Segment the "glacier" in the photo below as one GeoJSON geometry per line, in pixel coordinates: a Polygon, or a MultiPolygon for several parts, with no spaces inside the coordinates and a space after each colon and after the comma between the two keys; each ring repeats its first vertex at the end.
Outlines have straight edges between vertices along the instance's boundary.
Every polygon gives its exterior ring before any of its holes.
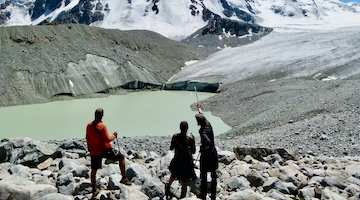
{"type": "Polygon", "coordinates": [[[191,82],[203,82],[227,84],[250,79],[258,79],[264,81],[273,81],[277,79],[304,78],[308,78],[317,80],[346,79],[358,76],[360,72],[360,26],[356,26],[325,31],[296,31],[289,29],[277,29],[254,43],[234,48],[227,48],[209,56],[205,59],[187,66],[168,81],[168,84],[178,82],[190,81],[191,82]]]}

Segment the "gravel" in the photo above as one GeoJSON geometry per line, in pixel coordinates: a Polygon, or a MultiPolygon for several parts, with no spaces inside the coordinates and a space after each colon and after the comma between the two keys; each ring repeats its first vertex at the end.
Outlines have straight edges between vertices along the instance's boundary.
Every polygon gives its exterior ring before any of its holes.
{"type": "MultiPolygon", "coordinates": [[[[221,88],[218,94],[202,102],[204,111],[210,110],[215,115],[219,116],[228,124],[233,127],[230,131],[217,135],[215,141],[218,148],[231,151],[236,147],[271,148],[284,148],[293,150],[301,156],[322,156],[335,157],[360,156],[360,124],[360,112],[358,100],[360,89],[358,80],[342,80],[323,82],[308,80],[285,80],[270,82],[244,82],[221,88]]],[[[163,156],[169,149],[171,136],[154,137],[146,136],[144,137],[124,137],[120,139],[120,144],[125,150],[140,151],[153,151],[163,156]]],[[[200,140],[196,134],[195,139],[198,146],[200,140]]],[[[195,110],[195,103],[191,106],[195,110]]]]}
{"type": "Polygon", "coordinates": [[[270,82],[240,82],[230,86],[226,86],[221,89],[219,94],[203,102],[204,110],[208,109],[214,114],[219,116],[228,124],[234,128],[229,131],[217,137],[218,147],[224,149],[231,149],[235,147],[251,147],[284,148],[293,149],[301,155],[306,155],[304,154],[340,157],[345,156],[360,156],[360,127],[359,123],[360,117],[360,112],[358,98],[360,93],[359,80],[343,80],[327,81],[305,80],[282,80],[270,82]]]}

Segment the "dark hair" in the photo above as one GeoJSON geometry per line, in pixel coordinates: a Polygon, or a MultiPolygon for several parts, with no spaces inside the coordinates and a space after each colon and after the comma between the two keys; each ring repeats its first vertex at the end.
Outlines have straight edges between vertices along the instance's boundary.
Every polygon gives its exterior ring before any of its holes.
{"type": "Polygon", "coordinates": [[[199,113],[195,115],[195,117],[199,125],[206,125],[206,121],[207,121],[205,117],[202,113],[199,113]]]}
{"type": "Polygon", "coordinates": [[[101,121],[101,120],[103,116],[104,112],[102,108],[98,108],[97,110],[96,108],[95,115],[95,121],[101,121]]]}
{"type": "Polygon", "coordinates": [[[188,128],[188,123],[185,121],[181,121],[180,126],[181,134],[180,132],[181,137],[181,141],[182,139],[185,143],[187,147],[188,144],[187,135],[186,136],[188,128]]]}
{"type": "Polygon", "coordinates": [[[188,123],[186,121],[182,121],[180,124],[180,127],[181,133],[186,133],[188,129],[188,123]]]}

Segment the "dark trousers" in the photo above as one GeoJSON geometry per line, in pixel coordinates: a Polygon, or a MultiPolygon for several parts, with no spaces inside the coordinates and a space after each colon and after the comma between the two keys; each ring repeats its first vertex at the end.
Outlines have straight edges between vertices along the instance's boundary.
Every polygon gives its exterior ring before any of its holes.
{"type": "MultiPolygon", "coordinates": [[[[207,172],[206,170],[202,170],[200,173],[201,183],[201,198],[202,200],[206,200],[207,190],[207,172]]],[[[211,194],[211,200],[215,200],[216,198],[216,194],[217,180],[217,176],[215,171],[210,171],[211,175],[211,186],[210,190],[211,194]]]]}

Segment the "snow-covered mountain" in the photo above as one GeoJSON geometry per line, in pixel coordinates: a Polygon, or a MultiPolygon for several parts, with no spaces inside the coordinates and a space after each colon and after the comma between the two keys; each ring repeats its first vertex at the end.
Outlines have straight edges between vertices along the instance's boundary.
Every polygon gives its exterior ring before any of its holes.
{"type": "Polygon", "coordinates": [[[147,29],[161,34],[172,39],[187,39],[182,42],[189,42],[205,49],[226,48],[199,62],[194,62],[175,75],[168,83],[176,84],[182,82],[232,83],[256,78],[269,81],[285,78],[297,78],[304,77],[314,80],[345,79],[359,77],[360,50],[360,3],[343,3],[337,0],[180,0],[174,1],[154,0],[9,0],[0,0],[0,22],[3,26],[44,24],[49,23],[80,23],[104,28],[125,30],[134,29],[147,29]],[[226,49],[229,43],[236,43],[230,38],[240,38],[245,34],[245,40],[237,41],[237,44],[249,44],[234,48],[226,49]],[[197,38],[204,30],[222,34],[207,36],[198,41],[197,38]],[[236,30],[237,23],[232,28],[223,28],[235,22],[240,23],[242,27],[236,30]],[[263,27],[270,27],[275,30],[269,29],[263,27]],[[222,24],[218,26],[213,23],[222,24]]]}
{"type": "Polygon", "coordinates": [[[360,25],[360,4],[354,3],[343,3],[337,0],[178,0],[174,1],[166,0],[0,0],[0,23],[2,26],[25,25],[34,25],[48,23],[75,22],[105,28],[122,30],[143,29],[154,31],[172,39],[183,39],[208,24],[210,19],[218,17],[256,24],[267,27],[275,28],[279,27],[309,29],[330,29],[347,26],[360,25]]]}

